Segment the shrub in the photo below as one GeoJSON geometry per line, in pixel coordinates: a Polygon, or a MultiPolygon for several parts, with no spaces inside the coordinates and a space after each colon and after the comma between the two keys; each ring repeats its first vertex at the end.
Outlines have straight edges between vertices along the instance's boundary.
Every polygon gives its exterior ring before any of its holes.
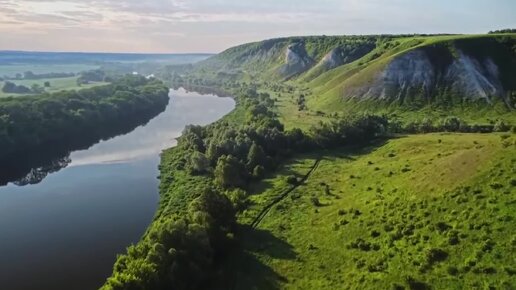
{"type": "Polygon", "coordinates": [[[507,124],[502,120],[498,120],[495,124],[493,130],[493,131],[498,132],[506,132],[510,130],[510,126],[507,124]]]}
{"type": "Polygon", "coordinates": [[[495,182],[495,183],[490,184],[490,187],[495,190],[502,188],[503,188],[503,185],[499,183],[495,182]]]}
{"type": "Polygon", "coordinates": [[[298,185],[298,180],[296,176],[292,175],[290,176],[288,176],[286,180],[287,183],[293,185],[298,185]]]}
{"type": "Polygon", "coordinates": [[[313,205],[318,207],[321,206],[322,206],[322,205],[320,201],[317,197],[313,197],[312,196],[311,201],[313,205]]]}
{"type": "Polygon", "coordinates": [[[444,222],[437,222],[435,226],[437,230],[441,233],[446,231],[452,227],[450,226],[444,222]]]}
{"type": "Polygon", "coordinates": [[[257,165],[253,170],[253,174],[252,172],[253,178],[258,179],[262,179],[265,175],[265,168],[261,165],[257,165]]]}
{"type": "Polygon", "coordinates": [[[448,274],[455,276],[456,275],[460,272],[459,271],[456,267],[452,266],[448,266],[447,269],[448,274]]]}
{"type": "Polygon", "coordinates": [[[359,238],[354,241],[350,243],[350,248],[354,249],[358,249],[362,251],[370,251],[372,247],[372,244],[360,238],[359,238]]]}
{"type": "Polygon", "coordinates": [[[432,265],[438,262],[441,262],[447,259],[448,257],[448,253],[445,251],[439,248],[429,248],[425,254],[426,262],[428,265],[432,265]]]}
{"type": "Polygon", "coordinates": [[[444,130],[450,132],[458,132],[461,126],[461,120],[457,117],[447,117],[443,119],[442,118],[440,126],[444,130]]]}
{"type": "Polygon", "coordinates": [[[244,190],[240,189],[235,189],[230,191],[226,191],[226,195],[233,205],[235,209],[240,210],[242,210],[245,206],[247,195],[247,194],[244,190]]]}
{"type": "Polygon", "coordinates": [[[431,289],[429,285],[423,282],[419,281],[414,278],[410,276],[409,275],[406,279],[409,289],[414,290],[427,290],[431,289]]]}
{"type": "Polygon", "coordinates": [[[495,245],[495,244],[491,239],[487,239],[482,243],[481,250],[484,252],[488,252],[492,251],[495,245]]]}

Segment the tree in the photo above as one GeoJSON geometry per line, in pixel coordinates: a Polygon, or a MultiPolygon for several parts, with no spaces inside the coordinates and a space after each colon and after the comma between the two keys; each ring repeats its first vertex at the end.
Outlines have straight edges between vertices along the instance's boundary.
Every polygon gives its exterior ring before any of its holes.
{"type": "Polygon", "coordinates": [[[267,159],[267,156],[263,150],[262,147],[253,142],[253,143],[250,148],[247,157],[247,168],[252,169],[259,165],[265,167],[267,159]]]}
{"type": "Polygon", "coordinates": [[[11,93],[15,90],[16,86],[17,85],[11,82],[7,81],[8,82],[5,82],[3,87],[2,90],[5,93],[11,93]]]}
{"type": "Polygon", "coordinates": [[[44,87],[46,87],[47,88],[51,86],[49,81],[45,81],[44,83],[44,87]]]}
{"type": "Polygon", "coordinates": [[[44,93],[44,88],[42,87],[38,84],[33,84],[31,87],[31,92],[37,94],[44,93]]]}
{"type": "Polygon", "coordinates": [[[189,161],[188,159],[187,167],[192,174],[202,174],[208,172],[208,171],[210,167],[210,163],[208,159],[203,153],[196,151],[194,151],[190,156],[189,161]]]}
{"type": "Polygon", "coordinates": [[[229,187],[244,187],[246,184],[247,175],[247,171],[242,163],[236,158],[231,155],[223,155],[218,159],[216,167],[214,172],[215,182],[220,186],[228,188],[229,187]]]}
{"type": "Polygon", "coordinates": [[[33,79],[35,78],[35,74],[31,71],[26,71],[25,73],[24,71],[23,78],[26,79],[33,79]]]}
{"type": "Polygon", "coordinates": [[[441,122],[441,126],[445,131],[452,132],[458,132],[461,126],[461,120],[457,117],[447,117],[441,122]]]}
{"type": "Polygon", "coordinates": [[[2,91],[6,93],[23,94],[27,94],[31,93],[31,89],[28,88],[22,85],[16,85],[15,83],[9,82],[5,82],[3,87],[2,90],[2,91]]]}
{"type": "Polygon", "coordinates": [[[506,132],[510,130],[510,126],[502,120],[497,120],[497,121],[494,126],[494,129],[492,129],[496,132],[506,132]]]}
{"type": "Polygon", "coordinates": [[[258,166],[254,167],[252,174],[254,179],[260,179],[264,177],[266,172],[264,167],[261,165],[256,165],[258,166]]]}

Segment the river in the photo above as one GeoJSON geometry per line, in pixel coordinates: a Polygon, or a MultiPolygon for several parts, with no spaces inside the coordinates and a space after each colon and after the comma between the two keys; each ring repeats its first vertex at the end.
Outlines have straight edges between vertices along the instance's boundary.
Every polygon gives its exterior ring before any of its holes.
{"type": "Polygon", "coordinates": [[[71,152],[69,166],[47,175],[40,183],[21,186],[11,183],[0,188],[0,283],[2,289],[15,290],[49,289],[56,290],[86,290],[97,289],[111,273],[116,255],[124,252],[127,246],[138,241],[151,221],[158,204],[158,175],[159,153],[164,149],[175,145],[175,140],[187,124],[206,125],[219,119],[233,109],[235,104],[231,98],[188,92],[182,88],[170,91],[170,101],[165,111],[147,123],[126,134],[98,143],[86,150],[71,152]]]}

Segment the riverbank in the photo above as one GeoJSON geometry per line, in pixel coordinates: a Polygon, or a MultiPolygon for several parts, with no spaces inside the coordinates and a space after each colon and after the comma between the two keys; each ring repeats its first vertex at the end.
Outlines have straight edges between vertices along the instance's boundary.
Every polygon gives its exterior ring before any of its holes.
{"type": "Polygon", "coordinates": [[[38,183],[19,186],[12,184],[0,187],[0,228],[3,238],[0,242],[0,256],[6,257],[0,265],[0,284],[10,290],[44,289],[67,290],[71,288],[78,290],[98,289],[112,271],[112,267],[117,255],[124,252],[128,245],[138,242],[153,219],[158,206],[158,175],[159,155],[163,149],[176,145],[175,140],[187,124],[206,125],[219,119],[234,108],[234,101],[229,98],[222,98],[212,95],[203,95],[181,89],[170,91],[170,100],[164,111],[150,121],[141,123],[131,132],[101,141],[91,147],[73,151],[66,156],[67,162],[54,170],[48,166],[34,168],[33,172],[42,179],[38,183]]]}

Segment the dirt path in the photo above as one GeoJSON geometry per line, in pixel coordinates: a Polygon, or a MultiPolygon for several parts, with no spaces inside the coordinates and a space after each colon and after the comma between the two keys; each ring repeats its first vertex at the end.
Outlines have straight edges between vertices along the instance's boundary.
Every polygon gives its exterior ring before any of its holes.
{"type": "Polygon", "coordinates": [[[274,205],[275,205],[281,201],[286,197],[293,191],[304,183],[317,168],[322,158],[318,158],[310,169],[294,186],[290,188],[279,196],[277,197],[264,207],[253,221],[251,224],[251,228],[256,228],[274,205]]]}

